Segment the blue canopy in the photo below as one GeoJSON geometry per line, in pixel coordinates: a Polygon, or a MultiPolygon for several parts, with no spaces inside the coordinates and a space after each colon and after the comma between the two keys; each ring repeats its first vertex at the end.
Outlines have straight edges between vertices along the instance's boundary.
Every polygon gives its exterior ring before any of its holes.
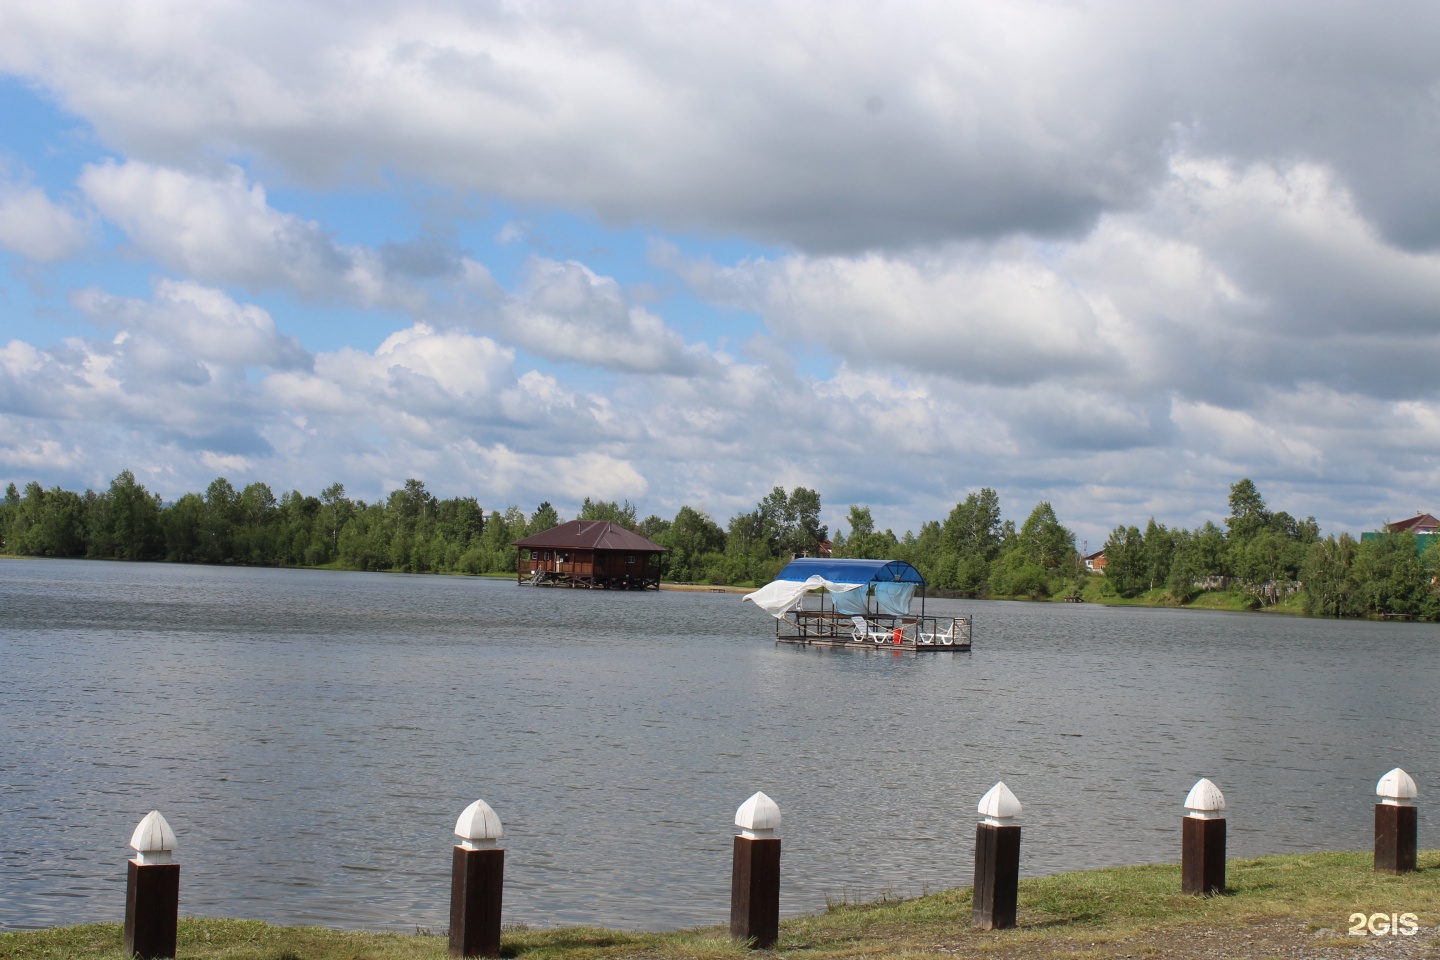
{"type": "Polygon", "coordinates": [[[924,586],[925,580],[916,568],[904,561],[889,560],[814,558],[797,558],[789,563],[777,576],[777,580],[802,582],[816,574],[833,583],[853,583],[866,584],[874,582],[914,583],[924,586]]]}

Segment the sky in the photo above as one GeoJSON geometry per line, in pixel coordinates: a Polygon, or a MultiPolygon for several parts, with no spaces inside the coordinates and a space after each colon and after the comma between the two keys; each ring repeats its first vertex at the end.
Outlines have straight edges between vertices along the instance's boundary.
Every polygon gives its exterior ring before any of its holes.
{"type": "Polygon", "coordinates": [[[299,2],[8,0],[0,7],[0,481],[101,489],[123,468],[168,500],[222,477],[313,494],[339,480],[352,497],[375,500],[414,476],[438,496],[475,496],[487,510],[549,502],[571,517],[583,499],[624,500],[666,518],[688,503],[724,524],[777,486],[818,489],[832,532],[856,503],[900,535],[988,485],[1017,525],[1041,499],[1094,550],[1116,524],[1223,522],[1229,485],[1249,476],[1272,506],[1352,534],[1440,505],[1440,5],[1429,2],[847,2],[299,2]]]}

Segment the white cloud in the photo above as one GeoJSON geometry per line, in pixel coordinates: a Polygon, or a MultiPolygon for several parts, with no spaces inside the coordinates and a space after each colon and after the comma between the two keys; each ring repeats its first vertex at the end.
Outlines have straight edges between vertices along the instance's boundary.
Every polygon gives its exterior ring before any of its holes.
{"type": "Polygon", "coordinates": [[[382,299],[384,284],[377,256],[363,249],[339,245],[315,223],[271,208],[262,185],[249,183],[241,169],[231,166],[218,176],[208,176],[137,162],[89,164],[79,178],[79,186],[96,209],[107,219],[117,224],[143,252],[169,268],[204,281],[235,284],[251,288],[286,287],[308,296],[328,296],[369,303],[382,299]]]}
{"type": "Polygon", "coordinates": [[[507,299],[495,324],[506,339],[534,354],[554,360],[620,371],[692,375],[714,370],[712,361],[702,348],[689,346],[654,313],[628,303],[615,279],[599,276],[579,262],[558,262],[535,257],[532,261],[523,291],[507,299]]]}
{"type": "Polygon", "coordinates": [[[697,286],[704,295],[723,304],[763,314],[771,331],[788,340],[816,344],[856,365],[899,365],[973,382],[1030,383],[1083,370],[1111,376],[1124,373],[1121,358],[1107,341],[1091,307],[1065,279],[1024,251],[986,250],[982,257],[962,248],[905,256],[813,257],[796,254],[777,261],[757,260],[710,271],[697,286]]]}
{"type": "Polygon", "coordinates": [[[88,224],[83,217],[51,200],[41,188],[13,180],[0,166],[0,247],[37,261],[54,261],[69,257],[85,247],[89,239],[88,224]]]}
{"type": "Polygon", "coordinates": [[[148,334],[146,341],[195,359],[218,364],[258,365],[276,368],[308,367],[311,358],[294,337],[280,335],[270,314],[258,306],[238,303],[221,291],[189,281],[160,280],[155,286],[155,299],[119,298],[94,288],[78,291],[73,298],[79,308],[99,323],[132,332],[148,334]]]}
{"type": "MultiPolygon", "coordinates": [[[[318,224],[272,208],[260,183],[251,183],[238,167],[214,178],[132,161],[88,166],[79,185],[104,217],[120,226],[139,248],[168,268],[210,282],[289,290],[301,297],[361,306],[399,309],[434,324],[469,324],[546,359],[612,370],[683,375],[701,373],[713,366],[703,348],[689,346],[655,314],[629,303],[614,278],[597,275],[582,264],[533,258],[522,290],[512,295],[498,286],[484,265],[432,243],[388,244],[378,249],[335,243],[318,224]]],[[[85,301],[91,313],[118,307],[85,301]]]]}

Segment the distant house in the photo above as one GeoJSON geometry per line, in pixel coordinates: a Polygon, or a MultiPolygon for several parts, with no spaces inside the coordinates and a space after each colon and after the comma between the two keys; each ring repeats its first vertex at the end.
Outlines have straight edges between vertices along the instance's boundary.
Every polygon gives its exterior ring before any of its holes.
{"type": "Polygon", "coordinates": [[[1374,540],[1386,533],[1411,533],[1416,537],[1417,550],[1422,554],[1437,542],[1436,535],[1440,530],[1440,520],[1428,513],[1421,513],[1416,516],[1403,520],[1384,524],[1382,530],[1362,533],[1361,542],[1374,540]]]}
{"type": "Polygon", "coordinates": [[[1385,524],[1385,531],[1393,533],[1404,532],[1409,532],[1418,536],[1435,534],[1440,528],[1440,520],[1428,513],[1422,513],[1414,517],[1404,520],[1385,524]]]}
{"type": "Polygon", "coordinates": [[[1106,565],[1106,560],[1103,549],[1084,557],[1084,563],[1087,570],[1093,571],[1104,572],[1106,565]]]}
{"type": "Polygon", "coordinates": [[[667,549],[624,527],[607,521],[574,520],[513,543],[517,548],[517,582],[527,584],[612,589],[659,589],[663,554],[667,549]]]}

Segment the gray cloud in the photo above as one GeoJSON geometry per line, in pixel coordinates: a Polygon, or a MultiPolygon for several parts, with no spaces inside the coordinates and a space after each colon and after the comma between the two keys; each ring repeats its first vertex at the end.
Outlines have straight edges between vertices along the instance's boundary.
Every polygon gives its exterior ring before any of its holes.
{"type": "Polygon", "coordinates": [[[80,19],[39,1],[8,4],[0,28],[0,66],[41,82],[131,156],[173,164],[215,152],[256,154],[314,183],[373,177],[386,170],[523,201],[590,210],[614,221],[731,232],[820,251],[906,246],[1021,232],[1069,238],[1086,232],[1102,212],[1135,208],[1161,178],[1176,146],[1239,159],[1302,159],[1331,166],[1386,237],[1417,249],[1436,243],[1440,190],[1429,170],[1440,136],[1435,111],[1440,10],[1421,2],[1390,4],[1382,17],[1364,6],[1220,2],[1182,9],[1145,3],[913,4],[901,16],[885,5],[797,3],[735,11],[721,2],[629,9],[606,4],[492,8],[374,2],[336,19],[321,5],[212,9],[206,17],[130,17],[122,4],[80,19]]]}

